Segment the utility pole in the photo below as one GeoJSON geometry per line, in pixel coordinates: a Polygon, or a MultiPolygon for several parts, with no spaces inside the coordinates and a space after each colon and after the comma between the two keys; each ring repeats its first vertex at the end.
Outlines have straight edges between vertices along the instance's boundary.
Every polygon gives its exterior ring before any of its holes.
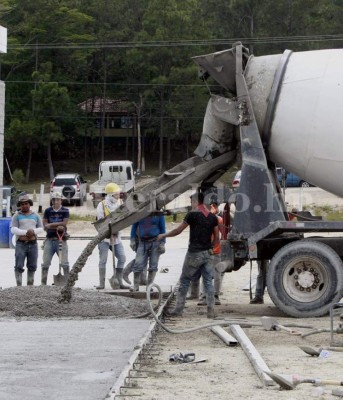
{"type": "MultiPolygon", "coordinates": [[[[5,83],[2,81],[0,81],[0,185],[3,186],[4,166],[4,128],[5,106],[5,83]]],[[[1,26],[0,27],[0,53],[7,53],[7,29],[1,26]]],[[[2,204],[2,190],[0,194],[0,200],[2,204]]]]}
{"type": "Polygon", "coordinates": [[[105,158],[104,153],[104,140],[105,130],[106,110],[106,106],[107,102],[106,98],[107,72],[107,64],[106,53],[106,49],[104,49],[104,70],[103,91],[102,110],[101,121],[101,160],[102,162],[105,158]]]}

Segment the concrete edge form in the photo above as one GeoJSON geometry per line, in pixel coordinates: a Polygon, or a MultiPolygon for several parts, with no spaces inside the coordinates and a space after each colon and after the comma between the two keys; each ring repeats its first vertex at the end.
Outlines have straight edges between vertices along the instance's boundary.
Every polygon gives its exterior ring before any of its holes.
{"type": "MultiPolygon", "coordinates": [[[[146,347],[152,339],[158,327],[157,321],[153,320],[150,325],[148,331],[144,335],[137,345],[129,360],[127,364],[122,371],[120,375],[105,397],[106,400],[113,400],[117,398],[122,396],[127,397],[131,396],[127,394],[123,395],[121,393],[121,388],[126,386],[126,381],[129,377],[130,371],[134,369],[134,365],[140,357],[144,351],[146,347]]],[[[161,316],[164,309],[169,303],[174,296],[175,288],[171,292],[166,300],[160,307],[157,313],[156,312],[157,318],[161,316]]]]}
{"type": "Polygon", "coordinates": [[[238,343],[236,339],[227,332],[220,326],[212,326],[210,329],[213,333],[217,335],[222,341],[230,347],[238,346],[237,345],[238,343]]]}
{"type": "Polygon", "coordinates": [[[248,358],[252,365],[256,373],[265,386],[272,386],[276,384],[274,382],[264,371],[271,372],[269,368],[259,353],[243,330],[239,325],[230,325],[230,329],[233,334],[236,338],[240,344],[244,352],[248,358]]]}

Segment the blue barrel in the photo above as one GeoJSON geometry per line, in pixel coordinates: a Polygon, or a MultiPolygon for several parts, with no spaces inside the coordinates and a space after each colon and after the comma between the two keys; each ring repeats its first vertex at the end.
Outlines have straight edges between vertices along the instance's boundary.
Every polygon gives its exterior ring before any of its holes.
{"type": "Polygon", "coordinates": [[[12,240],[12,235],[10,231],[10,229],[11,217],[3,217],[1,218],[0,219],[0,248],[9,248],[10,246],[10,240],[12,240]]]}

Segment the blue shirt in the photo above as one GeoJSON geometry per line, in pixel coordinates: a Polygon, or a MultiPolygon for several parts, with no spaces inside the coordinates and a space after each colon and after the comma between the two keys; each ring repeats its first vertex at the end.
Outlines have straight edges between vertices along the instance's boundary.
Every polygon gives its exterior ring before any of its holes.
{"type": "MultiPolygon", "coordinates": [[[[157,235],[162,234],[166,232],[165,224],[165,220],[163,215],[154,215],[145,218],[133,224],[131,228],[131,233],[130,237],[134,241],[137,235],[140,240],[147,240],[155,238],[157,235]]],[[[165,242],[165,238],[161,241],[165,242]]]]}
{"type": "MultiPolygon", "coordinates": [[[[44,212],[44,214],[43,219],[48,221],[48,223],[54,223],[63,222],[64,219],[69,219],[69,209],[68,209],[64,207],[60,207],[60,209],[56,211],[52,208],[54,207],[48,207],[44,212]]],[[[57,235],[56,228],[52,228],[54,229],[48,229],[46,238],[57,238],[57,235]]],[[[67,231],[67,227],[65,227],[65,232],[67,231]]]]}

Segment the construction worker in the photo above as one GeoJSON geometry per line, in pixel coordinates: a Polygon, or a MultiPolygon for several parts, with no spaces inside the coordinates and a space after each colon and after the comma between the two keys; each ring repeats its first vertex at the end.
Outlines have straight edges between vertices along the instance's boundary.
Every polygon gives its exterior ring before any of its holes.
{"type": "Polygon", "coordinates": [[[45,241],[44,242],[43,261],[42,266],[41,284],[46,285],[47,283],[48,273],[52,258],[55,254],[59,255],[59,236],[62,240],[62,253],[60,262],[62,266],[64,274],[67,278],[69,274],[68,249],[67,240],[67,226],[69,219],[69,209],[62,206],[62,194],[59,192],[54,192],[51,198],[52,206],[47,208],[44,212],[43,221],[44,230],[47,232],[45,241]]]}
{"type": "Polygon", "coordinates": [[[255,297],[250,300],[250,304],[263,304],[264,302],[264,295],[266,284],[266,278],[267,270],[269,265],[269,261],[267,260],[259,260],[257,261],[258,269],[258,273],[256,281],[255,297]]]}
{"type": "MultiPolygon", "coordinates": [[[[218,243],[213,246],[213,273],[215,296],[215,305],[221,305],[219,297],[223,276],[222,272],[217,270],[216,266],[221,260],[221,246],[219,240],[218,243]]],[[[213,201],[210,205],[210,212],[217,217],[218,221],[218,226],[220,234],[222,234],[223,228],[223,218],[219,214],[219,210],[218,203],[213,201]]],[[[206,299],[206,295],[203,284],[202,282],[201,289],[201,293],[198,305],[204,306],[207,305],[206,299]]],[[[192,282],[192,285],[199,285],[199,281],[197,282],[192,282]]]]}
{"type": "Polygon", "coordinates": [[[168,314],[174,316],[182,315],[188,289],[191,281],[197,280],[202,276],[206,293],[207,309],[207,318],[215,318],[214,305],[214,290],[212,282],[213,270],[213,248],[219,241],[218,219],[203,205],[204,195],[201,193],[197,193],[191,196],[191,203],[192,209],[185,217],[183,222],[175,229],[167,233],[158,235],[157,240],[161,240],[167,237],[173,237],[179,235],[186,227],[190,226],[190,236],[188,250],[185,258],[181,275],[179,281],[179,286],[175,308],[168,314]]]}
{"type": "MultiPolygon", "coordinates": [[[[114,253],[112,255],[113,259],[113,275],[109,280],[110,284],[113,289],[126,289],[130,288],[123,283],[123,270],[126,259],[123,245],[120,238],[120,232],[111,235],[109,239],[104,240],[98,244],[99,254],[99,286],[95,287],[98,289],[105,289],[106,267],[109,249],[114,253]],[[115,268],[114,256],[117,258],[118,262],[115,268]]],[[[106,198],[97,205],[97,216],[98,220],[108,216],[111,213],[117,210],[123,203],[120,197],[120,187],[114,183],[110,183],[105,186],[106,198]]]]}
{"type": "Polygon", "coordinates": [[[136,253],[135,261],[132,266],[132,270],[134,274],[134,283],[131,289],[133,291],[139,291],[139,286],[141,279],[141,275],[148,263],[149,263],[148,271],[147,286],[153,282],[158,269],[159,256],[165,252],[165,238],[158,242],[156,239],[159,234],[165,234],[165,220],[162,213],[154,213],[152,215],[142,219],[131,226],[130,246],[136,253]],[[137,244],[137,237],[138,239],[138,247],[137,244]]]}
{"type": "Polygon", "coordinates": [[[123,273],[123,277],[124,281],[126,281],[130,286],[132,283],[129,278],[130,273],[131,275],[133,264],[134,266],[135,260],[136,259],[132,259],[125,267],[123,273]]]}
{"type": "Polygon", "coordinates": [[[17,286],[22,286],[22,274],[24,271],[25,260],[26,258],[27,274],[27,285],[34,285],[34,275],[37,268],[38,250],[37,235],[43,232],[43,225],[40,216],[29,208],[33,205],[33,202],[26,193],[19,197],[17,205],[21,209],[13,215],[11,223],[11,234],[16,235],[15,258],[15,277],[17,286]]]}

